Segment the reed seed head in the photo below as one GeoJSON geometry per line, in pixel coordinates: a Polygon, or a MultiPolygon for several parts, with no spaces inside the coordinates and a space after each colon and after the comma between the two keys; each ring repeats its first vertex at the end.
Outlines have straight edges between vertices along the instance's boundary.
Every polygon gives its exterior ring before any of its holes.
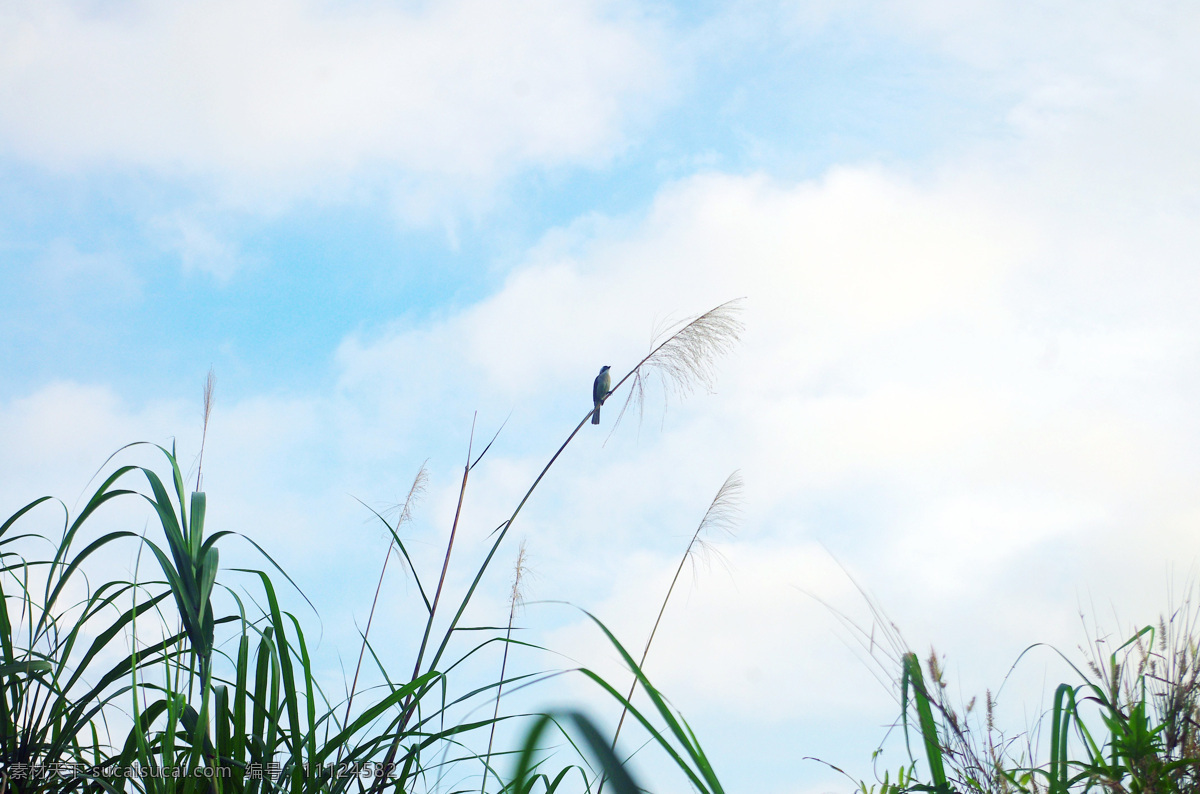
{"type": "Polygon", "coordinates": [[[722,304],[700,315],[657,333],[652,340],[650,353],[634,370],[634,378],[627,397],[617,420],[617,424],[631,405],[636,407],[640,419],[643,413],[647,379],[656,375],[664,385],[664,401],[670,392],[679,397],[688,396],[698,385],[711,392],[715,383],[717,359],[733,349],[744,327],[739,317],[742,299],[736,299],[722,304]]]}

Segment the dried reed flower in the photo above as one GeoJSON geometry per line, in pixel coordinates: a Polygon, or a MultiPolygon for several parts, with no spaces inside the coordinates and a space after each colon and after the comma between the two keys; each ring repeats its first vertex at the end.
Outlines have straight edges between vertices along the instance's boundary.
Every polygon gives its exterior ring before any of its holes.
{"type": "Polygon", "coordinates": [[[731,537],[741,517],[741,501],[744,484],[739,471],[735,471],[724,482],[697,528],[685,554],[692,561],[694,576],[696,561],[701,560],[706,562],[712,557],[723,559],[720,553],[704,535],[720,534],[731,537]]]}
{"type": "Polygon", "coordinates": [[[724,303],[694,318],[661,329],[651,341],[651,352],[612,388],[615,392],[630,376],[634,379],[628,395],[614,426],[618,424],[631,404],[637,408],[640,422],[643,411],[646,388],[651,378],[657,377],[664,385],[664,400],[670,392],[679,397],[687,396],[699,385],[711,391],[715,382],[717,358],[731,351],[736,344],[744,327],[738,316],[743,298],[738,298],[724,303]]]}
{"type": "Polygon", "coordinates": [[[425,460],[416,475],[408,493],[403,503],[393,506],[387,513],[392,514],[399,514],[394,529],[398,531],[401,526],[412,521],[412,511],[416,504],[424,495],[427,489],[429,476],[425,460]]]}
{"type": "Polygon", "coordinates": [[[202,481],[202,462],[206,439],[208,425],[212,410],[215,385],[215,373],[211,366],[207,375],[203,393],[203,413],[202,438],[197,467],[196,491],[200,492],[202,481]]]}

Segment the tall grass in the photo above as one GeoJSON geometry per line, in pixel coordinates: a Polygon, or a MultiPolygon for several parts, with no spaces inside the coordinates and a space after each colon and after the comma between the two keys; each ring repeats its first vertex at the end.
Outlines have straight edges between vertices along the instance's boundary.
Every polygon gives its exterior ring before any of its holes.
{"type": "MultiPolygon", "coordinates": [[[[996,699],[988,690],[981,710],[974,699],[961,708],[950,703],[944,672],[935,651],[922,662],[904,643],[898,631],[872,602],[876,621],[870,644],[898,674],[901,713],[900,724],[912,763],[893,780],[879,781],[879,794],[895,794],[908,791],[1058,794],[1101,792],[1108,794],[1193,794],[1200,791],[1200,613],[1193,602],[1194,592],[1155,624],[1143,626],[1113,649],[1107,639],[1089,639],[1086,659],[1081,665],[1056,650],[1076,676],[1075,681],[1059,683],[1043,719],[1025,734],[1008,737],[995,724],[996,699]]],[[[859,789],[866,794],[876,788],[861,782],[859,789]]]]}
{"type": "MultiPolygon", "coordinates": [[[[455,782],[484,769],[479,791],[552,792],[568,782],[591,792],[603,775],[622,793],[638,787],[594,722],[579,712],[527,716],[528,731],[519,746],[494,751],[492,729],[504,719],[497,704],[490,717],[461,719],[498,699],[503,687],[532,678],[532,672],[509,676],[504,663],[498,680],[458,689],[464,663],[489,646],[520,644],[509,632],[475,631],[462,620],[495,555],[546,475],[591,416],[590,410],[548,461],[511,513],[499,525],[466,593],[444,606],[449,625],[437,628],[469,478],[493,444],[468,452],[441,568],[434,582],[416,567],[400,533],[424,480],[418,473],[405,507],[394,520],[374,512],[390,538],[381,578],[394,548],[414,579],[425,612],[418,652],[408,674],[391,674],[370,641],[371,617],[363,631],[356,671],[343,699],[330,699],[316,675],[302,619],[282,607],[277,586],[295,584],[252,539],[263,563],[258,568],[222,569],[220,551],[237,533],[206,531],[207,500],[198,464],[196,490],[188,491],[174,449],[137,443],[118,451],[123,456],[153,450],[162,466],[120,465],[105,477],[76,516],[58,501],[64,516],[61,536],[51,540],[20,531],[33,511],[48,509],[55,501],[42,497],[23,507],[0,525],[0,792],[267,792],[430,791],[463,788],[455,782]],[[149,506],[155,530],[88,534],[99,512],[117,500],[139,500],[149,506]],[[119,544],[138,555],[137,575],[130,581],[89,570],[88,559],[119,544]],[[579,753],[556,770],[541,749],[547,730],[559,731],[579,753]],[[359,676],[368,657],[383,685],[360,690],[359,676]],[[501,756],[515,764],[512,776],[495,769],[501,756]],[[453,639],[481,636],[461,651],[453,639]]],[[[713,359],[730,348],[739,330],[735,304],[724,304],[675,328],[615,385],[632,384],[630,404],[640,404],[647,379],[657,376],[679,392],[711,379],[713,359]]],[[[694,734],[658,693],[615,637],[595,621],[632,670],[654,709],[642,712],[591,670],[576,670],[622,703],[699,791],[723,791],[694,734]]],[[[214,381],[210,371],[204,399],[204,436],[208,431],[214,381]]]]}

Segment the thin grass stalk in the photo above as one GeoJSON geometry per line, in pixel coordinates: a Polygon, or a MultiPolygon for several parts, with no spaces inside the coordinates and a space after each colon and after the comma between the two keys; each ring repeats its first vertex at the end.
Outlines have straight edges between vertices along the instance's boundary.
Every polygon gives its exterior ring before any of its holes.
{"type": "MultiPolygon", "coordinates": [[[[682,557],[662,603],[638,664],[638,669],[643,669],[651,646],[671,596],[685,564],[692,556],[697,544],[704,544],[701,535],[705,530],[718,527],[728,530],[736,512],[736,499],[742,487],[742,482],[739,472],[734,472],[727,477],[696,529],[682,557]]],[[[636,674],[626,698],[611,745],[614,752],[627,713],[639,680],[636,674]]],[[[605,780],[602,778],[596,794],[602,793],[605,780]]]]}
{"type": "Polygon", "coordinates": [[[513,625],[517,608],[523,600],[520,588],[521,582],[525,569],[525,541],[521,542],[515,567],[514,579],[510,597],[510,613],[507,624],[500,676],[496,694],[494,711],[490,729],[489,740],[481,785],[480,794],[484,794],[493,746],[495,730],[506,672],[507,660],[513,625]]]}
{"type": "MultiPolygon", "coordinates": [[[[441,594],[448,571],[448,567],[460,518],[470,471],[473,467],[471,456],[473,451],[473,437],[475,426],[475,419],[473,419],[467,457],[443,565],[434,597],[429,607],[429,613],[423,635],[410,680],[415,682],[420,675],[421,666],[431,632],[441,594]]],[[[386,779],[386,770],[390,770],[395,760],[395,756],[408,724],[419,700],[419,695],[414,693],[407,698],[404,704],[401,723],[383,763],[385,774],[378,777],[372,787],[372,791],[382,787],[382,781],[386,779]]],[[[490,443],[480,457],[486,453],[490,443]]]]}
{"type": "MultiPolygon", "coordinates": [[[[347,701],[344,725],[349,725],[351,708],[367,645],[370,630],[387,567],[395,542],[393,538],[389,537],[389,543],[372,603],[364,633],[359,655],[347,701]]],[[[427,470],[423,463],[415,477],[396,523],[395,531],[398,532],[401,525],[411,520],[411,511],[417,498],[424,492],[428,478],[427,470]]],[[[340,762],[340,748],[338,758],[340,762]]]]}
{"type": "Polygon", "coordinates": [[[424,654],[426,650],[437,608],[444,585],[459,522],[469,476],[472,466],[471,458],[475,423],[473,419],[467,458],[460,487],[455,513],[441,572],[435,594],[430,607],[429,615],[411,677],[415,680],[419,674],[424,654]]]}

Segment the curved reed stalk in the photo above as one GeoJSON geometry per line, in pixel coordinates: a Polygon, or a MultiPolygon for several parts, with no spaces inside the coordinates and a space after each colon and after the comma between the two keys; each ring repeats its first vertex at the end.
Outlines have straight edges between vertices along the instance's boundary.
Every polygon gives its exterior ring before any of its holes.
{"type": "MultiPolygon", "coordinates": [[[[644,668],[649,651],[676,584],[685,564],[690,560],[695,561],[697,555],[711,551],[702,535],[713,530],[731,533],[740,512],[739,502],[743,484],[740,473],[735,471],[723,483],[695,531],[681,559],[664,598],[638,664],[638,668],[644,668]]],[[[622,711],[612,742],[614,750],[625,718],[628,712],[628,705],[622,711]]],[[[625,700],[631,703],[638,681],[636,675],[625,700]]]]}
{"type": "MultiPolygon", "coordinates": [[[[396,544],[396,539],[391,537],[389,543],[365,628],[363,632],[363,640],[351,685],[347,698],[345,714],[342,724],[349,725],[352,702],[354,698],[373,619],[377,605],[388,563],[396,544]]],[[[399,528],[410,521],[415,504],[425,492],[428,484],[428,474],[425,464],[422,464],[415,477],[401,508],[393,533],[398,532],[399,528]]]]}

